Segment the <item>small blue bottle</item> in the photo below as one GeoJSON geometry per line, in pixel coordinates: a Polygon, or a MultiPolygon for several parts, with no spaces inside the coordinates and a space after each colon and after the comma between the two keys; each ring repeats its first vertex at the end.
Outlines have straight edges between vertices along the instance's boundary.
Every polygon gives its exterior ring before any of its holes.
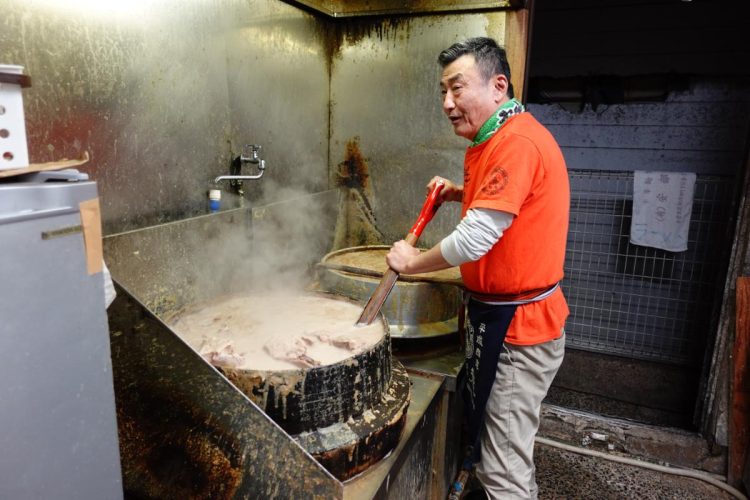
{"type": "Polygon", "coordinates": [[[209,208],[211,212],[216,212],[220,209],[221,201],[221,189],[209,189],[209,208]]]}

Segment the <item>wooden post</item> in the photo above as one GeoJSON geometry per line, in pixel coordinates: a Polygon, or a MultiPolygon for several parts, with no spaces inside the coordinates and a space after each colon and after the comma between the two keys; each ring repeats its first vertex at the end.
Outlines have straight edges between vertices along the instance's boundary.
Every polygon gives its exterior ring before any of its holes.
{"type": "Polygon", "coordinates": [[[527,92],[532,20],[533,5],[531,1],[523,2],[524,7],[516,10],[509,10],[506,15],[504,45],[511,69],[511,82],[514,88],[515,96],[519,101],[523,102],[527,92]]]}
{"type": "Polygon", "coordinates": [[[736,285],[736,321],[735,338],[732,351],[733,371],[731,390],[731,411],[730,415],[728,483],[736,487],[742,482],[743,472],[748,455],[748,445],[750,434],[750,375],[748,368],[750,355],[750,277],[738,277],[736,285]]]}

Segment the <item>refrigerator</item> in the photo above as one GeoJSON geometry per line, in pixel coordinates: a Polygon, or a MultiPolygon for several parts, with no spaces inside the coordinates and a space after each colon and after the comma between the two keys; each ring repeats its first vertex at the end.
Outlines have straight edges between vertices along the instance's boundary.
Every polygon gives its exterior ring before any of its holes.
{"type": "Polygon", "coordinates": [[[0,179],[0,498],[19,499],[118,499],[123,498],[109,340],[102,271],[97,269],[96,259],[100,259],[101,233],[96,185],[85,173],[69,170],[57,172],[44,172],[0,179]],[[99,243],[90,234],[98,235],[99,243]]]}

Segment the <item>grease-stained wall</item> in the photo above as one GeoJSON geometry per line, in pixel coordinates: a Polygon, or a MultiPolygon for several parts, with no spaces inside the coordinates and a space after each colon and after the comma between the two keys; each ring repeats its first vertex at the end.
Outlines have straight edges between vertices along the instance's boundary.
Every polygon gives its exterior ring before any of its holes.
{"type": "Polygon", "coordinates": [[[219,174],[228,173],[229,163],[246,143],[261,144],[268,169],[260,183],[247,183],[247,199],[258,200],[267,190],[273,202],[299,191],[312,192],[327,189],[328,115],[329,78],[321,26],[312,14],[276,0],[136,0],[129,2],[83,0],[75,2],[60,0],[0,0],[0,63],[25,65],[25,73],[32,77],[32,87],[24,90],[30,161],[35,163],[77,157],[87,150],[92,160],[81,168],[98,182],[105,233],[114,233],[204,211],[210,182],[219,174]]]}
{"type": "MultiPolygon", "coordinates": [[[[439,83],[441,72],[437,59],[439,53],[456,41],[472,36],[491,36],[503,44],[505,35],[506,11],[366,19],[342,21],[346,36],[333,55],[331,74],[331,169],[332,183],[336,183],[337,165],[345,159],[346,145],[352,141],[356,143],[369,169],[372,196],[371,205],[385,244],[403,238],[413,223],[424,201],[426,184],[435,174],[463,183],[462,163],[467,141],[454,135],[452,126],[442,111],[439,83]]],[[[421,246],[433,245],[456,225],[459,213],[457,204],[445,204],[422,235],[421,246]]]]}
{"type": "MultiPolygon", "coordinates": [[[[34,163],[79,157],[86,150],[92,159],[82,169],[98,182],[106,235],[204,212],[212,179],[226,172],[244,143],[260,144],[268,166],[262,181],[245,182],[245,200],[254,206],[337,187],[337,166],[345,159],[346,145],[354,139],[371,172],[372,206],[384,243],[404,236],[422,204],[424,184],[436,173],[460,181],[464,141],[456,137],[440,109],[438,52],[452,43],[467,36],[488,35],[504,40],[506,10],[336,19],[282,0],[135,0],[131,2],[84,0],[0,0],[0,63],[24,65],[34,84],[24,92],[30,159],[34,163]]],[[[425,245],[432,243],[455,223],[458,207],[445,207],[423,236],[425,245]]]]}

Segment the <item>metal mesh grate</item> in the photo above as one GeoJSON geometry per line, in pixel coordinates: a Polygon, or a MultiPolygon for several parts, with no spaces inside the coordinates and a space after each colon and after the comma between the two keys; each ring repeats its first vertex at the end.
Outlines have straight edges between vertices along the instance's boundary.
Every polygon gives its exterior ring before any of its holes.
{"type": "Polygon", "coordinates": [[[658,360],[690,365],[699,363],[716,301],[720,299],[719,289],[724,277],[728,225],[733,193],[732,178],[697,176],[687,251],[676,253],[629,244],[632,207],[633,173],[590,170],[570,170],[571,194],[570,225],[563,283],[571,311],[566,327],[569,346],[637,358],[658,360]]]}

